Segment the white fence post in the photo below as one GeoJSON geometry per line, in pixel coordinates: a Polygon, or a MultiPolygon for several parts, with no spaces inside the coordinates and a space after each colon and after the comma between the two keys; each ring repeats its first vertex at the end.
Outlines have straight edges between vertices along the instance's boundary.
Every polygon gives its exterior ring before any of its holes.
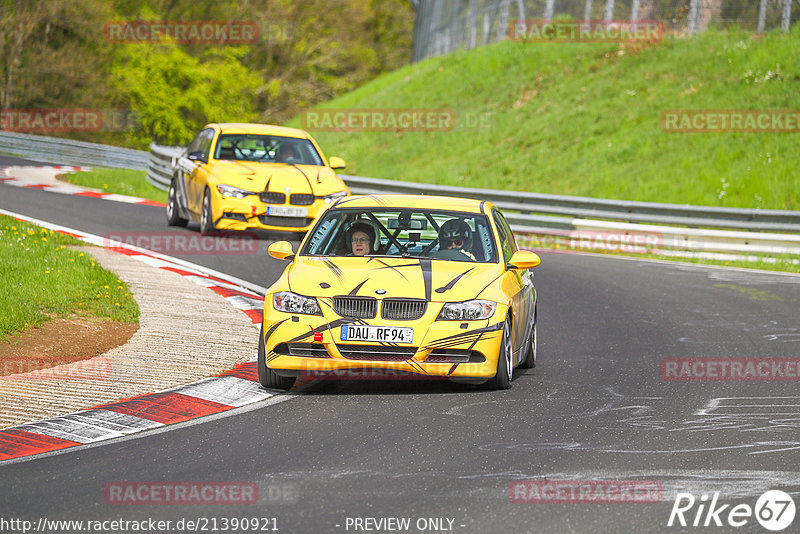
{"type": "Polygon", "coordinates": [[[614,0],[606,0],[605,10],[604,15],[604,22],[608,22],[613,20],[614,6],[614,0]]]}
{"type": "Polygon", "coordinates": [[[759,34],[763,34],[765,26],[766,12],[767,4],[767,0],[760,0],[758,20],[757,33],[759,34]]]}
{"type": "Polygon", "coordinates": [[[782,15],[781,30],[785,32],[789,31],[790,27],[792,0],[782,0],[782,15]]]}
{"type": "Polygon", "coordinates": [[[688,34],[693,35],[697,32],[698,28],[699,4],[700,0],[690,0],[690,8],[688,16],[688,34]]]}

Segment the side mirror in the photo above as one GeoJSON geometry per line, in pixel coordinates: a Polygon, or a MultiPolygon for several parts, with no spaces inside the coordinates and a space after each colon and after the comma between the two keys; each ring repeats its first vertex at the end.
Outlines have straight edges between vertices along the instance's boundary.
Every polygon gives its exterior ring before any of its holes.
{"type": "Polygon", "coordinates": [[[329,159],[329,166],[334,170],[346,168],[346,161],[339,157],[331,156],[329,159]]]}
{"type": "Polygon", "coordinates": [[[519,250],[513,254],[508,263],[512,268],[519,269],[529,269],[535,267],[540,264],[541,261],[539,256],[531,251],[519,250]]]}
{"type": "Polygon", "coordinates": [[[287,241],[279,241],[271,244],[268,248],[268,254],[273,257],[280,260],[287,259],[292,259],[289,257],[293,257],[294,253],[291,243],[287,241]]]}
{"type": "Polygon", "coordinates": [[[202,161],[204,158],[204,153],[201,151],[192,151],[194,152],[190,152],[187,156],[188,159],[194,161],[202,161]]]}

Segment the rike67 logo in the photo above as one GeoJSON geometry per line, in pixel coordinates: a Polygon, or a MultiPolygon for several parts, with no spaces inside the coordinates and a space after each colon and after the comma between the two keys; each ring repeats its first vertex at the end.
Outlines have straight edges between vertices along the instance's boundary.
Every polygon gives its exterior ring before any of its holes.
{"type": "Polygon", "coordinates": [[[760,496],[753,507],[748,504],[739,504],[733,507],[729,504],[718,505],[719,492],[712,495],[704,494],[697,500],[691,493],[678,493],[666,526],[698,527],[723,526],[738,528],[750,524],[753,518],[764,528],[771,531],[782,531],[792,524],[796,511],[794,502],[791,496],[781,490],[770,490],[760,496]]]}

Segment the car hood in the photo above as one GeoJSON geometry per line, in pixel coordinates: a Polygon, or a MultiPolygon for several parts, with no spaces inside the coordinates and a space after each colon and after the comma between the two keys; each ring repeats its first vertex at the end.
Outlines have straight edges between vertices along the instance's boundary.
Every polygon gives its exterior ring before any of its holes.
{"type": "Polygon", "coordinates": [[[211,173],[218,183],[229,185],[251,191],[260,192],[265,190],[286,193],[312,193],[319,196],[344,190],[344,183],[330,167],[307,165],[290,165],[278,163],[270,163],[239,161],[220,161],[215,163],[211,173]]]}
{"type": "Polygon", "coordinates": [[[297,257],[287,274],[290,291],[308,296],[329,297],[347,295],[370,296],[378,298],[403,297],[443,302],[463,301],[476,298],[482,290],[501,274],[499,264],[463,262],[438,260],[389,257],[297,257]]]}

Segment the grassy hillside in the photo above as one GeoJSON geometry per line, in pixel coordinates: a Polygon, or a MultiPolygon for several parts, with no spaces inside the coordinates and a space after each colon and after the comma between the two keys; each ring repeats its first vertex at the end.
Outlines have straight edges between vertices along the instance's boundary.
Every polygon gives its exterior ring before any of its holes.
{"type": "MultiPolygon", "coordinates": [[[[461,121],[466,115],[488,114],[487,128],[458,127],[450,132],[386,132],[313,133],[328,154],[345,157],[349,174],[443,184],[622,199],[744,207],[800,209],[800,133],[665,133],[660,126],[661,111],[675,109],[800,109],[800,26],[787,35],[774,32],[758,38],[748,33],[708,31],[691,39],[668,38],[657,44],[636,45],[600,44],[533,44],[505,42],[426,61],[396,70],[322,106],[333,108],[441,108],[455,110],[461,121]]],[[[289,125],[300,126],[299,117],[289,125]]]]}

